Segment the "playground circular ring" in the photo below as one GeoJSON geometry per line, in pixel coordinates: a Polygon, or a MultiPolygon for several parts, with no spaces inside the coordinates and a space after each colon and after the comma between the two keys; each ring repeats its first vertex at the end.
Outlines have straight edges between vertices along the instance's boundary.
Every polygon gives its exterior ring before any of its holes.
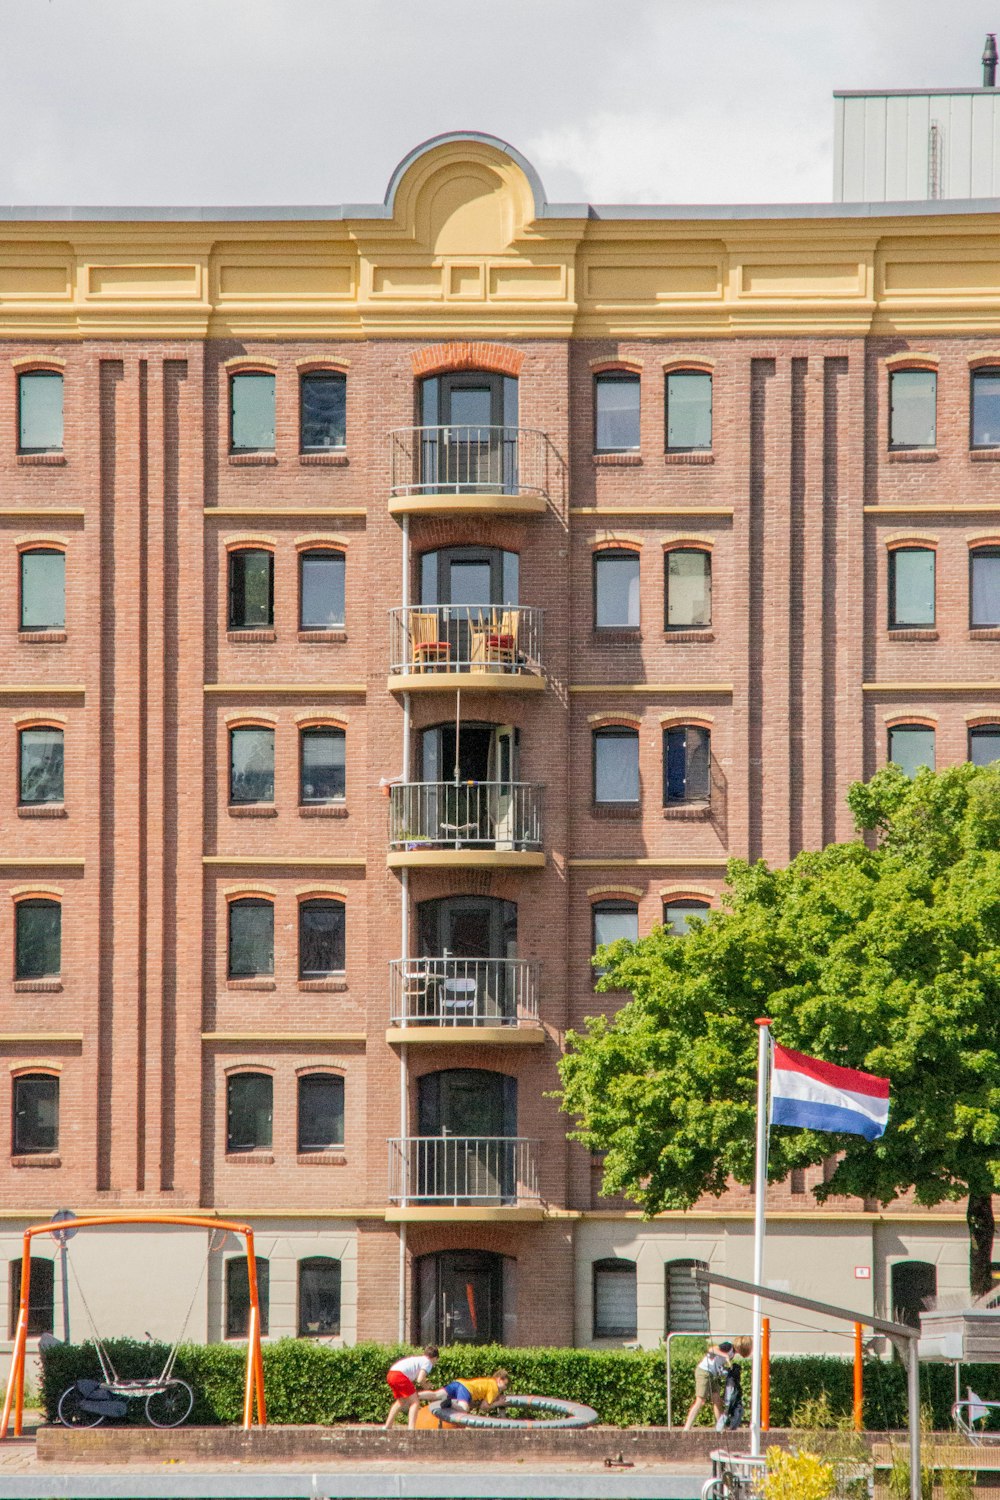
{"type": "MultiPolygon", "coordinates": [[[[555,1414],[542,1424],[543,1430],[587,1428],[598,1422],[598,1415],[594,1409],[582,1404],[545,1396],[511,1395],[505,1397],[504,1407],[555,1414]]],[[[436,1403],[430,1406],[431,1413],[440,1421],[456,1426],[483,1429],[522,1429],[530,1424],[525,1418],[471,1414],[436,1403]]]]}

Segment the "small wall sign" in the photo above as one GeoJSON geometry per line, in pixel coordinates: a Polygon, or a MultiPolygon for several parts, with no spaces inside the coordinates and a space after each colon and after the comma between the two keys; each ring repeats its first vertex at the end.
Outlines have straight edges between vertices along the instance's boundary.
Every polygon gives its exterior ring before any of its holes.
{"type": "Polygon", "coordinates": [[[854,1267],[854,1275],[857,1280],[867,1280],[871,1278],[871,1270],[870,1266],[860,1265],[854,1267]]]}

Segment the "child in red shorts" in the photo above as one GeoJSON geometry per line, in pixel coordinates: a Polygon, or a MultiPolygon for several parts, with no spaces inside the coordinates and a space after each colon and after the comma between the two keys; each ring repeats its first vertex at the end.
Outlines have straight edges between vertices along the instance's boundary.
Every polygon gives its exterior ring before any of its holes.
{"type": "Polygon", "coordinates": [[[439,1349],[435,1346],[426,1346],[421,1355],[407,1356],[395,1362],[388,1371],[386,1379],[394,1399],[384,1426],[386,1430],[391,1429],[401,1411],[408,1411],[408,1427],[415,1428],[420,1399],[419,1388],[425,1384],[439,1358],[439,1349]]]}

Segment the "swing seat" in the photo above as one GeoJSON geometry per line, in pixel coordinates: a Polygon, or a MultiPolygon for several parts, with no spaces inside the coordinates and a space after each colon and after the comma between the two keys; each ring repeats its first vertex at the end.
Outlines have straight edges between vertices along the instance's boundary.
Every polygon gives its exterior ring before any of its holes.
{"type": "Polygon", "coordinates": [[[115,1396],[107,1386],[101,1382],[85,1378],[77,1381],[76,1386],[81,1398],[80,1405],[83,1410],[105,1418],[120,1419],[127,1414],[127,1402],[115,1396]]]}

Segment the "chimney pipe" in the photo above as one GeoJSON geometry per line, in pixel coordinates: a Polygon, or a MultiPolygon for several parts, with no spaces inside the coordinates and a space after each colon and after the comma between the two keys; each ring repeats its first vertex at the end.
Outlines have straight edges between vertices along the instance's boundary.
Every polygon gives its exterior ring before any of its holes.
{"type": "Polygon", "coordinates": [[[989,88],[995,88],[998,57],[998,53],[995,34],[987,34],[984,52],[982,57],[983,69],[983,86],[989,88]]]}

